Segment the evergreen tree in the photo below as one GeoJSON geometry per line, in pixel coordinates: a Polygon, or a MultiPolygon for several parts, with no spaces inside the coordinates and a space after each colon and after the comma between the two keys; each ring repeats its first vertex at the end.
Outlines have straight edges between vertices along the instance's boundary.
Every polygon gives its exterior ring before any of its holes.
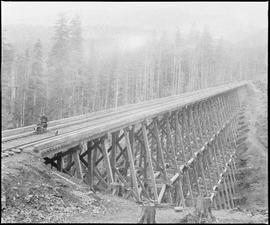
{"type": "Polygon", "coordinates": [[[41,113],[45,112],[46,92],[45,85],[45,81],[43,73],[43,65],[42,48],[42,44],[40,40],[40,38],[35,44],[33,50],[33,60],[32,64],[30,77],[29,79],[31,83],[32,88],[33,100],[33,113],[32,111],[33,117],[33,121],[37,121],[41,113]]]}
{"type": "Polygon", "coordinates": [[[17,55],[16,64],[16,78],[18,85],[19,83],[18,88],[16,100],[17,101],[16,106],[17,119],[21,126],[26,126],[32,124],[34,120],[33,116],[33,112],[34,110],[33,106],[34,96],[33,98],[34,88],[33,83],[31,78],[30,59],[31,58],[30,54],[29,49],[26,49],[24,53],[25,54],[19,54],[17,55]]]}
{"type": "Polygon", "coordinates": [[[60,68],[65,66],[68,55],[69,35],[69,30],[67,17],[63,14],[59,14],[59,17],[54,27],[54,38],[53,36],[54,43],[50,54],[49,65],[54,66],[60,68]]]}
{"type": "Polygon", "coordinates": [[[13,127],[12,123],[11,104],[10,105],[11,99],[11,76],[14,57],[14,50],[11,44],[6,41],[6,32],[4,29],[2,39],[2,49],[1,56],[2,54],[1,61],[1,86],[2,106],[2,129],[5,129],[13,127]]]}
{"type": "Polygon", "coordinates": [[[55,26],[54,27],[54,44],[53,44],[48,63],[49,69],[48,67],[50,77],[49,78],[49,88],[50,86],[49,92],[50,96],[49,105],[49,112],[50,118],[58,119],[63,118],[64,114],[65,106],[65,98],[64,94],[65,88],[69,83],[68,75],[69,69],[68,51],[69,49],[69,37],[68,20],[64,14],[60,14],[55,26]]]}
{"type": "Polygon", "coordinates": [[[74,100],[70,104],[70,110],[72,109],[72,113],[68,112],[72,114],[74,113],[79,114],[83,114],[85,110],[83,106],[88,105],[86,101],[85,94],[85,88],[86,90],[85,84],[87,81],[87,77],[85,77],[83,71],[85,70],[85,66],[83,66],[83,50],[82,46],[83,42],[82,34],[81,21],[80,17],[77,15],[70,21],[69,26],[69,49],[68,47],[69,52],[70,72],[71,77],[70,78],[70,82],[71,86],[69,86],[67,95],[72,97],[70,98],[74,100]]]}
{"type": "Polygon", "coordinates": [[[266,49],[267,41],[262,39],[257,45],[257,37],[247,37],[244,41],[234,44],[224,40],[214,40],[206,26],[200,34],[194,23],[187,36],[178,28],[173,36],[157,33],[150,35],[142,48],[134,49],[129,51],[121,49],[123,40],[118,41],[108,30],[105,34],[91,31],[89,40],[83,38],[81,20],[78,15],[69,20],[63,13],[57,19],[54,29],[54,35],[51,43],[52,47],[48,55],[44,44],[44,50],[40,40],[35,43],[31,52],[26,49],[15,52],[13,48],[6,40],[4,32],[2,46],[1,78],[2,82],[2,129],[28,125],[36,122],[41,112],[45,112],[51,120],[77,115],[92,111],[96,111],[180,93],[243,79],[249,79],[261,71],[267,71],[267,54],[266,49]],[[48,63],[43,65],[43,59],[48,58],[48,63]]]}
{"type": "Polygon", "coordinates": [[[213,40],[209,32],[208,27],[205,27],[201,37],[200,44],[200,50],[201,54],[200,55],[201,71],[202,76],[201,77],[201,83],[203,88],[205,88],[208,86],[206,85],[211,86],[213,78],[211,75],[214,73],[212,73],[213,57],[213,40]]]}

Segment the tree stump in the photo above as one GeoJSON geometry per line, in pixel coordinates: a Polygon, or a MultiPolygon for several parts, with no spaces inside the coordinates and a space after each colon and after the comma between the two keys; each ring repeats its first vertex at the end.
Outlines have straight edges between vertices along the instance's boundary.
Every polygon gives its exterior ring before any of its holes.
{"type": "Polygon", "coordinates": [[[199,195],[196,202],[195,210],[195,214],[198,216],[199,216],[200,220],[199,222],[201,222],[201,219],[204,218],[213,218],[212,211],[211,212],[212,204],[210,197],[204,197],[200,195],[199,195]]]}
{"type": "Polygon", "coordinates": [[[156,208],[155,204],[151,203],[149,204],[143,205],[140,219],[138,222],[139,223],[156,223],[155,218],[156,212],[156,208]]]}
{"type": "Polygon", "coordinates": [[[6,207],[6,191],[4,190],[6,190],[4,186],[2,179],[1,182],[1,211],[5,209],[6,207]]]}

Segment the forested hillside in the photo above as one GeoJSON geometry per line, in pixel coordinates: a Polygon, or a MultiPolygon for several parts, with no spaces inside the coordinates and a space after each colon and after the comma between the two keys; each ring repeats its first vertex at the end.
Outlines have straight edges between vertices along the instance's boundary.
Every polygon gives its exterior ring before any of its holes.
{"type": "Polygon", "coordinates": [[[48,115],[49,120],[53,120],[138,102],[172,95],[238,80],[251,79],[267,71],[267,50],[266,29],[248,36],[238,43],[234,43],[227,40],[213,38],[207,27],[199,31],[195,26],[191,26],[189,32],[184,32],[176,26],[174,34],[150,30],[146,31],[121,29],[116,27],[94,28],[82,27],[81,19],[77,16],[70,18],[64,15],[59,15],[50,33],[42,30],[31,33],[31,29],[26,35],[36,37],[24,42],[24,38],[19,38],[22,32],[17,32],[19,42],[8,38],[8,28],[2,33],[2,59],[1,66],[2,90],[2,130],[24,126],[36,123],[41,113],[48,115]]]}

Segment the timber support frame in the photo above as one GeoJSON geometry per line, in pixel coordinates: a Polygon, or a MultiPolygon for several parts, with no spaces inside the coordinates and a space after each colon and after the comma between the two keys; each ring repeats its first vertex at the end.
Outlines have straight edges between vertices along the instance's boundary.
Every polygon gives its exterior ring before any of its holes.
{"type": "Polygon", "coordinates": [[[243,99],[240,98],[241,92],[245,92],[245,86],[241,86],[216,95],[178,107],[169,110],[119,128],[100,136],[81,141],[74,146],[45,157],[45,164],[49,163],[60,171],[67,173],[82,180],[92,188],[101,190],[139,202],[153,202],[157,204],[167,203],[171,205],[186,207],[194,206],[198,196],[210,197],[215,209],[228,209],[234,207],[233,197],[235,193],[235,155],[237,148],[238,126],[236,122],[240,112],[243,99]]]}

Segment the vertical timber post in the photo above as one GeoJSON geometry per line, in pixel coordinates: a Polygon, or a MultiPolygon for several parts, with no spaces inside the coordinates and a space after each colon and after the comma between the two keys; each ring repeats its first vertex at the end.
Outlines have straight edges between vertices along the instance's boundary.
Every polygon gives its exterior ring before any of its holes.
{"type": "Polygon", "coordinates": [[[154,194],[154,198],[156,202],[158,199],[157,189],[156,185],[155,178],[154,174],[152,161],[151,154],[148,141],[146,128],[145,126],[145,122],[143,122],[142,125],[142,129],[143,133],[144,141],[145,146],[146,154],[147,159],[150,171],[150,175],[151,179],[152,187],[154,194]]]}
{"type": "Polygon", "coordinates": [[[133,156],[130,143],[129,138],[128,132],[127,131],[127,127],[126,129],[125,127],[124,132],[126,143],[128,154],[130,169],[133,182],[133,188],[135,189],[135,193],[138,200],[139,199],[140,201],[140,197],[139,192],[137,179],[136,172],[134,164],[133,156]]]}

